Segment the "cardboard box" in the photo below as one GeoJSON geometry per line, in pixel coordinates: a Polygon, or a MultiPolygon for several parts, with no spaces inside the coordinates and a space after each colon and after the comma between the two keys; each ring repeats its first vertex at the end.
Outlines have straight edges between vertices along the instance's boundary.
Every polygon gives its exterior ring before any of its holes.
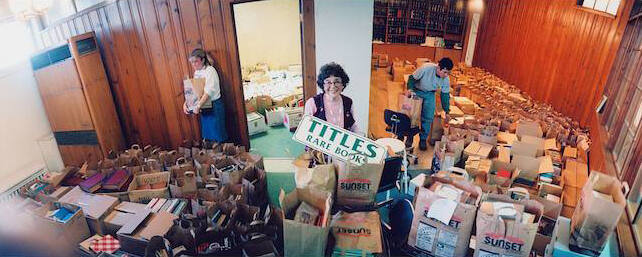
{"type": "Polygon", "coordinates": [[[145,249],[152,236],[165,236],[173,225],[174,221],[177,217],[173,214],[166,212],[152,213],[147,209],[138,213],[130,219],[128,223],[121,227],[117,232],[117,236],[121,246],[121,250],[141,256],[145,256],[145,249]]]}
{"type": "Polygon", "coordinates": [[[548,183],[541,183],[540,182],[537,196],[545,199],[547,195],[551,194],[560,198],[562,198],[563,188],[560,186],[548,183]]]}
{"type": "Polygon", "coordinates": [[[460,108],[463,113],[473,115],[476,113],[476,107],[475,103],[466,97],[453,97],[456,106],[460,108]]]}
{"type": "Polygon", "coordinates": [[[577,149],[569,146],[566,146],[564,149],[562,159],[563,157],[563,161],[565,161],[570,158],[572,159],[576,159],[577,157],[577,149]]]}
{"type": "Polygon", "coordinates": [[[544,150],[551,150],[558,151],[558,153],[560,149],[557,145],[557,142],[555,138],[548,138],[544,140],[544,150]]]}
{"type": "Polygon", "coordinates": [[[281,189],[279,197],[279,201],[281,208],[280,216],[283,217],[284,256],[324,256],[330,227],[332,199],[331,193],[312,189],[301,189],[297,188],[287,194],[281,189]],[[300,223],[294,220],[293,215],[301,202],[305,202],[319,210],[321,219],[318,226],[300,223]]]}
{"type": "Polygon", "coordinates": [[[580,200],[573,214],[571,222],[571,233],[570,246],[593,251],[597,253],[601,252],[608,239],[615,229],[624,211],[626,201],[622,191],[622,186],[619,180],[615,177],[598,172],[592,172],[588,180],[582,189],[580,195],[580,200]],[[595,191],[612,197],[612,200],[596,197],[593,191],[595,191]]]}
{"type": "MultiPolygon", "coordinates": [[[[546,250],[545,256],[560,257],[589,257],[586,255],[572,251],[569,247],[570,235],[570,219],[566,217],[560,217],[557,221],[551,242],[547,247],[546,250]]],[[[598,256],[602,257],[606,257],[613,256],[617,250],[613,251],[612,247],[606,247],[603,252],[598,256]]],[[[614,236],[610,236],[607,245],[613,245],[614,236]]]]}
{"type": "Polygon", "coordinates": [[[107,215],[104,221],[106,233],[116,235],[116,233],[120,228],[128,223],[137,213],[145,211],[147,205],[138,203],[126,202],[122,202],[115,207],[112,212],[107,215]]]}
{"type": "Polygon", "coordinates": [[[303,117],[304,113],[304,111],[303,107],[292,107],[294,108],[289,108],[285,109],[285,110],[283,118],[283,122],[284,126],[290,130],[295,130],[298,126],[303,117]]]}
{"type": "Polygon", "coordinates": [[[490,171],[488,174],[488,178],[487,183],[490,185],[496,185],[503,188],[509,188],[512,184],[514,180],[518,177],[521,171],[514,164],[510,163],[506,163],[495,161],[493,161],[490,171]],[[510,173],[508,177],[503,173],[510,173]]]}
{"type": "Polygon", "coordinates": [[[561,177],[561,181],[560,185],[565,188],[566,187],[582,188],[586,183],[588,179],[588,167],[586,164],[578,162],[572,159],[568,159],[566,163],[566,168],[562,172],[561,177]]]}
{"type": "Polygon", "coordinates": [[[522,155],[520,156],[534,157],[532,158],[537,157],[538,150],[536,145],[534,144],[524,142],[520,141],[514,141],[511,148],[511,155],[513,156],[522,155]]]}
{"type": "Polygon", "coordinates": [[[513,158],[511,163],[515,165],[520,171],[520,173],[518,177],[529,181],[534,183],[539,175],[540,161],[539,159],[532,157],[519,155],[515,155],[513,158]]]}
{"type": "Polygon", "coordinates": [[[575,207],[568,206],[564,205],[562,209],[561,215],[566,218],[571,219],[575,210],[575,207]]]}
{"type": "Polygon", "coordinates": [[[64,249],[69,252],[73,251],[77,246],[81,242],[88,238],[91,234],[82,209],[80,206],[68,203],[56,202],[50,202],[32,212],[35,217],[35,225],[38,229],[38,233],[45,235],[51,235],[50,239],[59,247],[64,249]],[[46,217],[48,212],[63,207],[76,212],[64,223],[60,222],[50,218],[46,217]]]}
{"type": "Polygon", "coordinates": [[[472,141],[464,150],[463,155],[464,153],[464,158],[466,159],[470,156],[478,156],[482,158],[487,158],[494,147],[493,146],[488,144],[482,143],[476,141],[472,141]]]}
{"type": "Polygon", "coordinates": [[[263,116],[257,112],[251,112],[253,113],[248,113],[246,117],[247,118],[248,134],[251,136],[257,134],[262,133],[267,131],[267,125],[264,116],[263,116]]]}
{"type": "Polygon", "coordinates": [[[58,200],[62,203],[66,203],[76,205],[81,207],[86,218],[89,227],[92,234],[100,234],[104,235],[106,233],[104,223],[104,219],[109,213],[120,201],[116,198],[111,196],[90,194],[83,191],[80,187],[76,186],[66,194],[58,200]]]}
{"type": "Polygon", "coordinates": [[[542,138],[543,136],[543,132],[540,126],[537,122],[522,120],[518,122],[516,130],[517,137],[521,140],[523,135],[535,136],[533,137],[542,138]]]}
{"type": "Polygon", "coordinates": [[[257,108],[256,111],[257,112],[263,115],[264,113],[265,115],[265,110],[272,107],[273,105],[272,99],[270,96],[262,95],[256,97],[257,108]]]}
{"type": "Polygon", "coordinates": [[[285,110],[282,106],[277,108],[267,109],[266,112],[266,117],[267,125],[271,127],[274,126],[278,126],[283,124],[283,117],[285,110]]]}
{"type": "Polygon", "coordinates": [[[60,198],[70,191],[74,187],[63,186],[58,188],[55,191],[50,194],[46,195],[44,195],[42,203],[54,202],[59,201],[60,198]]]}
{"type": "Polygon", "coordinates": [[[512,146],[513,142],[518,141],[517,136],[517,135],[512,133],[500,131],[499,133],[498,131],[497,137],[498,143],[507,144],[505,145],[512,146]]]}
{"type": "Polygon", "coordinates": [[[544,155],[545,146],[546,140],[542,138],[535,137],[528,135],[523,135],[521,139],[521,143],[522,142],[534,145],[536,149],[536,157],[539,157],[544,155]]]}
{"type": "Polygon", "coordinates": [[[451,105],[449,115],[454,118],[459,117],[463,117],[465,114],[460,108],[454,105],[451,105]]]}
{"type": "Polygon", "coordinates": [[[47,183],[55,187],[59,186],[62,181],[65,177],[71,173],[74,173],[78,171],[78,168],[74,167],[65,167],[64,169],[58,172],[54,172],[52,171],[48,172],[43,176],[42,180],[47,183]]]}
{"type": "Polygon", "coordinates": [[[129,189],[129,198],[131,202],[145,203],[154,198],[169,198],[170,195],[169,192],[170,172],[159,172],[157,173],[144,174],[135,176],[130,184],[129,189]],[[155,184],[165,182],[165,187],[156,189],[141,189],[143,190],[136,189],[141,185],[151,185],[155,184]]]}
{"type": "Polygon", "coordinates": [[[549,245],[553,238],[554,230],[563,207],[562,203],[557,203],[535,196],[537,197],[530,198],[537,201],[543,205],[543,214],[540,220],[539,228],[534,241],[533,248],[537,253],[543,256],[545,253],[547,245],[549,245]]]}

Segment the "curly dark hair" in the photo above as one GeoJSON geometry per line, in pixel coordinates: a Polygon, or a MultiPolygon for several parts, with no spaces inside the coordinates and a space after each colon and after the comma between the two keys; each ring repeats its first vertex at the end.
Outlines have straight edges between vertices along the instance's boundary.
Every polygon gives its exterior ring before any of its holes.
{"type": "Polygon", "coordinates": [[[317,80],[317,84],[319,88],[320,87],[323,92],[324,90],[324,80],[330,76],[340,77],[344,87],[344,90],[347,86],[349,82],[349,78],[347,74],[342,67],[338,64],[334,62],[330,63],[326,64],[321,67],[319,73],[317,80]]]}

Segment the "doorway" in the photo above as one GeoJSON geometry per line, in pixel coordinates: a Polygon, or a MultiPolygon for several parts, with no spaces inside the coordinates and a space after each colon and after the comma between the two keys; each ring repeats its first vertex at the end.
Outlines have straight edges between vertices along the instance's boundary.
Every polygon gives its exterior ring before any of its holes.
{"type": "Polygon", "coordinates": [[[242,88],[251,150],[268,158],[294,158],[304,151],[304,146],[292,140],[291,125],[284,122],[284,115],[290,110],[303,105],[303,74],[302,41],[299,0],[260,0],[246,2],[234,3],[232,7],[242,84],[242,88]]]}

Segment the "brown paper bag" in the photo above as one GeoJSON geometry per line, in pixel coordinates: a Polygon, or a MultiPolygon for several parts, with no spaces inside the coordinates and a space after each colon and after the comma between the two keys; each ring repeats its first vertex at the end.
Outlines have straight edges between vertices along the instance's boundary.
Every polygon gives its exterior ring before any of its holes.
{"type": "MultiPolygon", "coordinates": [[[[185,79],[183,82],[184,93],[185,101],[189,109],[193,109],[203,95],[204,94],[205,80],[204,78],[194,78],[192,79],[185,79]]],[[[201,108],[211,108],[211,101],[207,101],[201,108]]]]}
{"type": "Polygon", "coordinates": [[[373,204],[379,185],[383,170],[384,164],[368,163],[358,166],[357,166],[347,161],[344,169],[342,165],[338,165],[337,203],[340,205],[359,206],[365,206],[373,204]]]}
{"type": "Polygon", "coordinates": [[[320,163],[324,163],[323,157],[319,158],[308,153],[304,153],[292,162],[295,168],[295,180],[297,188],[313,188],[334,194],[336,186],[336,176],[334,164],[318,164],[319,165],[311,164],[315,162],[320,163]]]}
{"type": "Polygon", "coordinates": [[[478,212],[476,220],[476,242],[475,257],[484,256],[513,256],[528,257],[532,248],[537,231],[540,219],[543,212],[543,206],[538,202],[534,200],[527,200],[517,201],[513,200],[507,195],[500,195],[488,194],[482,203],[478,212]],[[509,210],[515,214],[515,219],[503,218],[499,215],[499,211],[494,209],[493,203],[500,203],[502,208],[498,210],[509,210]],[[534,216],[534,220],[527,222],[522,222],[522,219],[527,219],[526,213],[534,216]]]}
{"type": "Polygon", "coordinates": [[[421,113],[423,101],[422,99],[416,96],[408,97],[404,94],[399,94],[398,99],[398,108],[400,112],[406,114],[410,118],[412,127],[416,127],[420,126],[421,122],[421,113]]]}
{"type": "Polygon", "coordinates": [[[480,188],[473,185],[466,181],[459,181],[445,180],[442,178],[433,176],[426,179],[424,186],[419,188],[415,200],[415,211],[411,229],[408,238],[408,245],[435,256],[466,256],[468,249],[469,241],[479,201],[482,193],[480,188]],[[427,188],[440,183],[446,185],[450,184],[466,193],[470,195],[468,202],[455,202],[454,209],[450,209],[441,203],[451,201],[427,188]],[[442,213],[440,212],[453,213],[447,224],[434,218],[432,213],[442,213]]]}
{"type": "Polygon", "coordinates": [[[196,170],[195,169],[194,165],[184,158],[182,157],[176,160],[174,165],[169,168],[170,173],[171,171],[172,178],[181,178],[184,176],[185,172],[190,171],[194,172],[196,170]]]}
{"type": "Polygon", "coordinates": [[[220,181],[221,185],[230,184],[238,184],[242,183],[242,179],[244,175],[243,170],[240,169],[238,161],[234,158],[226,156],[227,157],[218,158],[214,160],[214,164],[212,166],[213,172],[220,181]]]}
{"type": "Polygon", "coordinates": [[[571,247],[576,247],[597,252],[601,252],[605,244],[617,225],[624,210],[626,201],[621,190],[622,186],[617,178],[598,172],[591,172],[588,180],[585,184],[580,194],[580,201],[573,214],[571,221],[571,232],[570,243],[571,247]],[[612,198],[612,200],[597,196],[600,195],[605,195],[612,198]]]}
{"type": "Polygon", "coordinates": [[[284,256],[290,256],[294,257],[305,256],[324,256],[330,227],[330,214],[332,203],[332,197],[331,193],[310,188],[304,189],[297,189],[287,194],[281,189],[279,197],[279,202],[282,209],[279,215],[283,218],[284,256]],[[300,223],[293,220],[295,210],[297,209],[301,202],[305,202],[320,210],[320,216],[318,226],[300,223]]]}
{"type": "Polygon", "coordinates": [[[383,252],[382,241],[381,223],[379,214],[377,211],[365,212],[359,212],[349,213],[341,211],[334,215],[331,223],[332,233],[335,239],[335,247],[344,250],[361,250],[370,253],[379,253],[383,252]]]}

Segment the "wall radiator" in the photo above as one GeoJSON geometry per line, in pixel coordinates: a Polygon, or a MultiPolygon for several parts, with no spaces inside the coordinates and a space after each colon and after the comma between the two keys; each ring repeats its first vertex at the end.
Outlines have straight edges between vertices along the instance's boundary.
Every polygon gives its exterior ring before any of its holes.
{"type": "Polygon", "coordinates": [[[46,172],[46,168],[42,168],[37,170],[31,175],[4,192],[0,194],[0,203],[2,203],[8,201],[17,197],[19,197],[19,189],[35,180],[40,179],[44,176],[46,172]]]}

